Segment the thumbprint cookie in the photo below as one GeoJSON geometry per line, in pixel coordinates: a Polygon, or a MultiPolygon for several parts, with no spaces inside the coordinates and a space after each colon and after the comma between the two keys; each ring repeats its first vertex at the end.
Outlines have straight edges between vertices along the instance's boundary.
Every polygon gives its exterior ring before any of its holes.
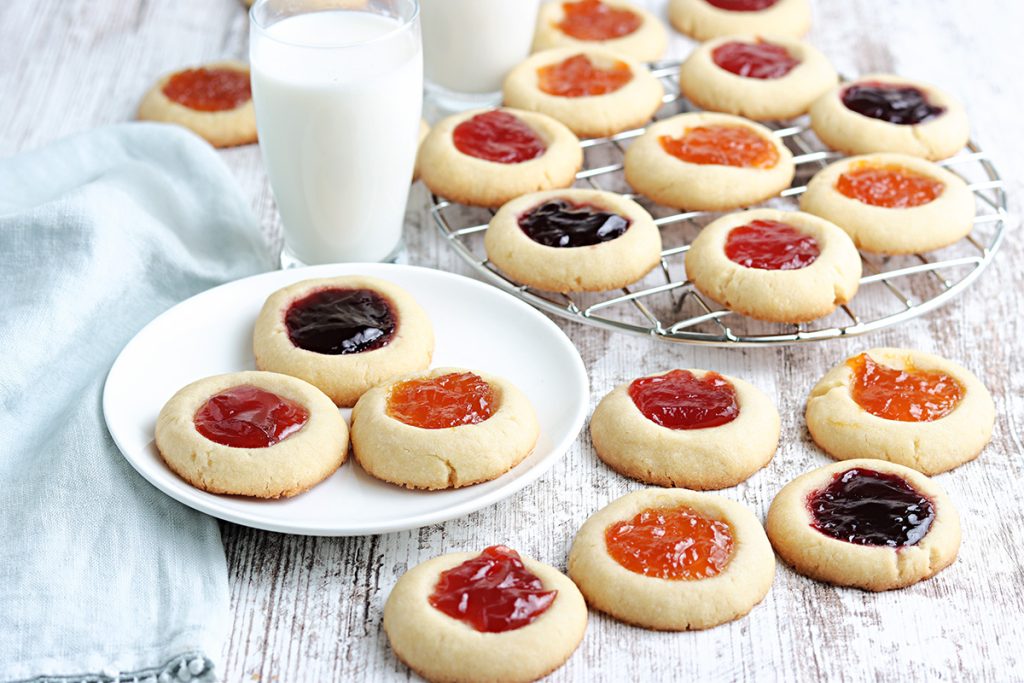
{"type": "Polygon", "coordinates": [[[569,0],[550,2],[541,7],[534,39],[533,50],[537,51],[564,46],[579,47],[597,46],[620,53],[641,61],[653,61],[662,57],[667,47],[668,37],[666,29],[662,22],[651,13],[623,0],[569,0]]]}
{"type": "Polygon", "coordinates": [[[806,33],[810,26],[811,12],[808,0],[670,0],[668,9],[670,22],[679,31],[701,41],[724,36],[748,34],[781,36],[798,38],[806,33]]]}

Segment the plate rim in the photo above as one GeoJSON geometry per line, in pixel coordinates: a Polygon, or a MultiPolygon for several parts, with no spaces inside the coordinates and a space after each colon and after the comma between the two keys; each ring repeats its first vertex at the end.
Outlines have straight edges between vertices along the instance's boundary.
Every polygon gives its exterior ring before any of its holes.
{"type": "Polygon", "coordinates": [[[374,535],[415,529],[465,516],[508,498],[537,481],[563,459],[583,428],[590,402],[590,383],[585,364],[576,346],[564,331],[540,311],[499,288],[471,277],[430,267],[406,264],[362,263],[336,263],[263,272],[223,283],[197,293],[169,307],[142,326],[121,349],[108,371],[103,384],[102,407],[105,427],[121,455],[139,475],[162,493],[193,509],[216,518],[244,526],[273,532],[312,536],[337,537],[374,535]],[[149,472],[129,451],[112,427],[111,385],[120,373],[126,352],[145,331],[181,307],[222,288],[244,287],[244,283],[284,273],[294,274],[294,281],[318,277],[346,275],[358,269],[387,271],[396,269],[451,281],[482,291],[486,290],[548,327],[563,346],[570,350],[571,364],[581,399],[576,407],[566,434],[551,446],[551,455],[539,461],[524,474],[491,491],[437,511],[408,516],[385,524],[340,526],[336,524],[313,523],[299,526],[292,523],[283,523],[264,515],[251,516],[221,505],[217,497],[210,499],[192,495],[188,490],[165,484],[160,477],[149,472]]]}

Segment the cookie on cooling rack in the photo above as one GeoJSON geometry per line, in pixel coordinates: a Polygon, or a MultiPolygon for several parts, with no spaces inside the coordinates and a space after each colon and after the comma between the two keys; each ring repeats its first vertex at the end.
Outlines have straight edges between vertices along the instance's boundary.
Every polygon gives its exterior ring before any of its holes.
{"type": "Polygon", "coordinates": [[[348,432],[345,421],[331,400],[314,386],[293,377],[267,372],[249,371],[214,376],[199,380],[178,391],[165,405],[157,418],[154,442],[167,466],[191,485],[208,492],[267,498],[290,497],[307,490],[332,474],[345,461],[348,447],[348,432]]]}
{"type": "Polygon", "coordinates": [[[815,101],[810,110],[811,126],[819,138],[829,147],[850,154],[885,152],[901,153],[933,160],[944,159],[957,153],[968,143],[969,125],[965,109],[956,99],[934,86],[889,74],[872,74],[838,86],[815,101]]]}
{"type": "Polygon", "coordinates": [[[668,11],[670,22],[679,31],[701,41],[732,35],[772,35],[798,38],[806,33],[810,26],[811,14],[808,0],[670,0],[668,11]]]}
{"type": "Polygon", "coordinates": [[[650,214],[634,201],[613,193],[595,190],[567,189],[528,194],[505,204],[493,217],[486,232],[484,243],[488,259],[513,280],[532,287],[556,292],[602,291],[619,288],[640,280],[659,263],[661,255],[660,233],[650,214]]]}
{"type": "Polygon", "coordinates": [[[477,553],[464,552],[447,554],[417,565],[399,578],[383,608],[383,628],[398,659],[429,681],[448,682],[500,681],[504,683],[527,683],[544,677],[564,664],[578,647],[585,633],[588,615],[585,601],[573,582],[554,568],[523,556],[510,548],[498,545],[477,553]]]}
{"type": "Polygon", "coordinates": [[[534,51],[565,46],[579,47],[598,46],[626,55],[641,61],[652,61],[662,57],[667,47],[668,38],[666,29],[662,22],[650,12],[622,0],[557,0],[545,4],[540,8],[533,46],[534,51]]]}
{"type": "Polygon", "coordinates": [[[305,280],[278,290],[267,299],[256,321],[252,340],[257,368],[291,375],[306,380],[323,391],[339,406],[351,406],[370,388],[393,377],[427,368],[431,361],[434,344],[433,328],[425,312],[407,291],[390,282],[368,276],[343,276],[305,280]]]}
{"type": "Polygon", "coordinates": [[[886,460],[916,469],[928,475],[944,472],[976,458],[990,440],[995,418],[994,404],[985,386],[967,369],[942,357],[918,351],[893,348],[875,348],[849,358],[826,374],[812,390],[807,402],[806,419],[812,438],[831,457],[842,460],[868,457],[886,460]]]}
{"type": "Polygon", "coordinates": [[[769,209],[754,209],[724,216],[707,225],[693,242],[685,257],[687,276],[699,291],[726,308],[759,320],[794,323],[810,321],[831,313],[836,307],[849,301],[857,291],[862,270],[860,256],[848,235],[832,223],[810,214],[769,209]]]}
{"type": "Polygon", "coordinates": [[[680,66],[679,81],[682,94],[691,102],[703,109],[739,115],[758,120],[790,119],[806,113],[814,101],[838,82],[838,76],[826,57],[808,43],[793,38],[761,36],[724,36],[699,45],[680,66]]]}
{"type": "Polygon", "coordinates": [[[675,370],[642,377],[618,386],[601,400],[594,412],[590,424],[591,439],[601,460],[620,473],[650,484],[701,490],[726,488],[739,484],[768,463],[777,449],[781,418],[772,402],[763,392],[743,380],[704,370],[675,370]]]}
{"type": "Polygon", "coordinates": [[[432,192],[455,202],[480,206],[497,207],[514,198],[530,192],[571,186],[583,162],[583,153],[577,138],[565,125],[545,114],[504,108],[464,112],[451,116],[436,124],[419,149],[419,166],[421,178],[432,192]]]}
{"type": "Polygon", "coordinates": [[[563,47],[538,52],[514,68],[506,78],[503,89],[505,105],[511,107],[544,113],[562,122],[577,135],[585,137],[602,137],[644,125],[662,104],[665,89],[643,64],[619,53],[596,47],[563,47]]]}
{"type": "Polygon", "coordinates": [[[654,123],[627,149],[624,160],[626,181],[638,192],[661,204],[691,210],[721,211],[757,203],[774,196],[791,184],[795,171],[792,154],[772,131],[761,125],[733,115],[702,112],[681,114],[654,123]]]}
{"type": "Polygon", "coordinates": [[[705,629],[742,617],[764,598],[773,583],[776,559],[759,520],[743,505],[716,495],[677,489],[645,489],[625,495],[591,516],[577,533],[568,558],[568,572],[585,597],[588,605],[627,623],[651,629],[674,631],[705,629]]]}
{"type": "Polygon", "coordinates": [[[352,413],[352,440],[354,456],[366,472],[379,479],[408,488],[433,490],[462,487],[496,478],[511,469],[532,452],[539,434],[539,425],[532,405],[520,390],[502,378],[455,368],[438,368],[428,372],[410,375],[381,384],[367,391],[356,404],[352,413]]]}
{"type": "Polygon", "coordinates": [[[240,62],[228,61],[187,69],[163,76],[141,101],[137,115],[138,119],[178,124],[191,130],[216,147],[229,147],[257,142],[257,132],[248,65],[240,62]]]}
{"type": "Polygon", "coordinates": [[[972,230],[976,209],[974,196],[962,178],[929,161],[903,154],[872,154],[846,158],[823,169],[812,178],[800,199],[800,209],[830,220],[849,233],[857,247],[866,251],[885,254],[905,254],[938,249],[960,240],[972,230]]]}
{"type": "Polygon", "coordinates": [[[857,459],[815,469],[793,480],[778,493],[772,503],[766,519],[767,533],[778,555],[797,572],[821,581],[875,591],[889,590],[908,586],[935,575],[955,560],[961,542],[959,513],[945,491],[934,481],[912,469],[876,459],[857,459]]]}
{"type": "Polygon", "coordinates": [[[421,119],[420,123],[418,143],[416,162],[415,161],[413,176],[413,183],[420,178],[420,150],[421,152],[423,142],[430,131],[430,126],[425,120],[421,119]]]}

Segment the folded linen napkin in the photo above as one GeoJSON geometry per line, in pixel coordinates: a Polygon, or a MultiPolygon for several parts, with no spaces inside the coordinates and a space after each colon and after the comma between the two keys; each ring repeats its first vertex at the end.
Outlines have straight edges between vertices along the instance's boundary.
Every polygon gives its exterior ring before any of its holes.
{"type": "Polygon", "coordinates": [[[0,681],[215,681],[213,660],[219,657],[228,606],[225,560],[216,521],[180,505],[141,479],[119,453],[104,426],[100,399],[105,376],[117,353],[143,325],[173,304],[213,285],[271,268],[271,259],[260,241],[256,221],[227,169],[212,148],[188,132],[157,124],[126,124],[79,135],[0,162],[0,583],[0,681]]]}

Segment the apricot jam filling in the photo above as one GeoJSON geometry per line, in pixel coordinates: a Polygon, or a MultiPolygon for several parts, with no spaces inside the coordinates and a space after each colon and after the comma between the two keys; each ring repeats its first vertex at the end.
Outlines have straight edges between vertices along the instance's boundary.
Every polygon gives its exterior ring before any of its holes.
{"type": "Polygon", "coordinates": [[[440,429],[481,423],[491,417],[495,409],[495,393],[490,384],[474,373],[465,372],[444,374],[436,377],[408,380],[397,384],[392,388],[387,401],[387,415],[409,425],[425,429],[440,429]]]}
{"type": "Polygon", "coordinates": [[[295,346],[312,352],[330,355],[350,354],[377,349],[389,343],[397,327],[397,316],[388,301],[375,291],[367,289],[324,289],[312,293],[292,303],[285,315],[285,324],[290,340],[295,346]]]}
{"type": "Polygon", "coordinates": [[[807,502],[813,517],[812,526],[822,533],[836,539],[860,545],[898,547],[914,545],[926,535],[935,518],[935,512],[933,503],[899,476],[861,468],[854,468],[835,475],[831,483],[825,488],[811,494],[807,502]]]}
{"type": "Polygon", "coordinates": [[[928,422],[940,419],[955,410],[965,394],[964,386],[952,376],[937,370],[918,370],[909,364],[902,370],[890,367],[877,362],[866,354],[862,353],[848,360],[847,364],[853,373],[850,385],[851,396],[858,405],[866,411],[881,418],[907,422],[928,422]]]}
{"type": "Polygon", "coordinates": [[[774,6],[779,0],[705,0],[709,5],[726,11],[747,12],[760,11],[774,6]]]}
{"type": "Polygon", "coordinates": [[[613,559],[626,569],[645,576],[671,580],[694,580],[712,577],[721,573],[730,561],[733,543],[732,529],[728,523],[705,516],[687,506],[672,508],[648,508],[630,519],[615,523],[605,530],[605,541],[608,552],[613,559]]]}
{"type": "Polygon", "coordinates": [[[211,112],[235,109],[251,99],[250,74],[230,69],[213,69],[199,68],[186,70],[173,75],[162,89],[164,95],[172,101],[194,110],[211,112]]]}
{"type": "Polygon", "coordinates": [[[941,195],[945,187],[944,183],[896,164],[875,165],[863,162],[851,164],[850,169],[840,175],[836,182],[835,187],[841,194],[869,205],[887,208],[910,208],[930,203],[941,195]]]}
{"type": "Polygon", "coordinates": [[[659,143],[667,153],[685,162],[706,165],[721,165],[737,167],[768,169],[774,167],[779,160],[779,154],[774,144],[758,133],[744,126],[730,125],[706,125],[687,129],[679,139],[664,135],[659,137],[659,143]]]}
{"type": "Polygon", "coordinates": [[[914,125],[934,118],[945,112],[945,107],[932,104],[922,90],[914,86],[879,82],[863,82],[849,85],[842,91],[841,100],[848,109],[864,116],[900,125],[914,125]]]}
{"type": "Polygon", "coordinates": [[[636,31],[642,23],[641,17],[630,10],[611,6],[599,0],[581,0],[574,2],[562,2],[564,18],[556,24],[557,28],[570,37],[584,41],[601,41],[623,37],[636,31]]]}
{"type": "Polygon", "coordinates": [[[533,129],[515,116],[507,112],[492,110],[477,115],[457,125],[453,132],[453,144],[463,154],[489,161],[506,164],[515,164],[531,160],[545,154],[546,145],[533,129]]]}
{"type": "Polygon", "coordinates": [[[712,58],[715,64],[725,70],[742,77],[760,79],[776,79],[785,76],[800,64],[800,60],[793,57],[786,48],[780,45],[759,40],[755,43],[736,41],[729,41],[715,48],[712,52],[712,58]]]}
{"type": "Polygon", "coordinates": [[[516,551],[504,546],[496,545],[487,548],[478,556],[442,573],[429,598],[429,603],[441,612],[470,626],[480,632],[493,633],[510,631],[530,624],[545,612],[554,602],[557,596],[557,590],[545,590],[541,579],[527,569],[516,551]]]}
{"type": "Polygon", "coordinates": [[[280,442],[301,429],[309,419],[309,413],[302,405],[255,386],[241,385],[224,390],[209,398],[194,415],[193,421],[196,429],[201,435],[218,444],[238,448],[265,448],[280,442]]]}
{"type": "Polygon", "coordinates": [[[801,232],[793,226],[783,222],[759,219],[732,229],[728,234],[725,245],[726,256],[732,261],[744,267],[765,270],[794,270],[806,267],[813,263],[821,253],[816,238],[801,232]]]}
{"type": "Polygon", "coordinates": [[[625,86],[633,77],[630,67],[624,62],[615,60],[608,68],[598,67],[586,55],[580,54],[568,58],[559,63],[545,66],[537,70],[539,89],[549,95],[567,97],[597,96],[614,92],[625,86]]]}
{"type": "Polygon", "coordinates": [[[638,378],[629,385],[628,394],[639,411],[648,419],[660,426],[676,430],[685,430],[717,427],[733,421],[740,414],[734,387],[729,381],[717,373],[709,372],[699,379],[689,370],[675,369],[663,375],[638,378]]]}

